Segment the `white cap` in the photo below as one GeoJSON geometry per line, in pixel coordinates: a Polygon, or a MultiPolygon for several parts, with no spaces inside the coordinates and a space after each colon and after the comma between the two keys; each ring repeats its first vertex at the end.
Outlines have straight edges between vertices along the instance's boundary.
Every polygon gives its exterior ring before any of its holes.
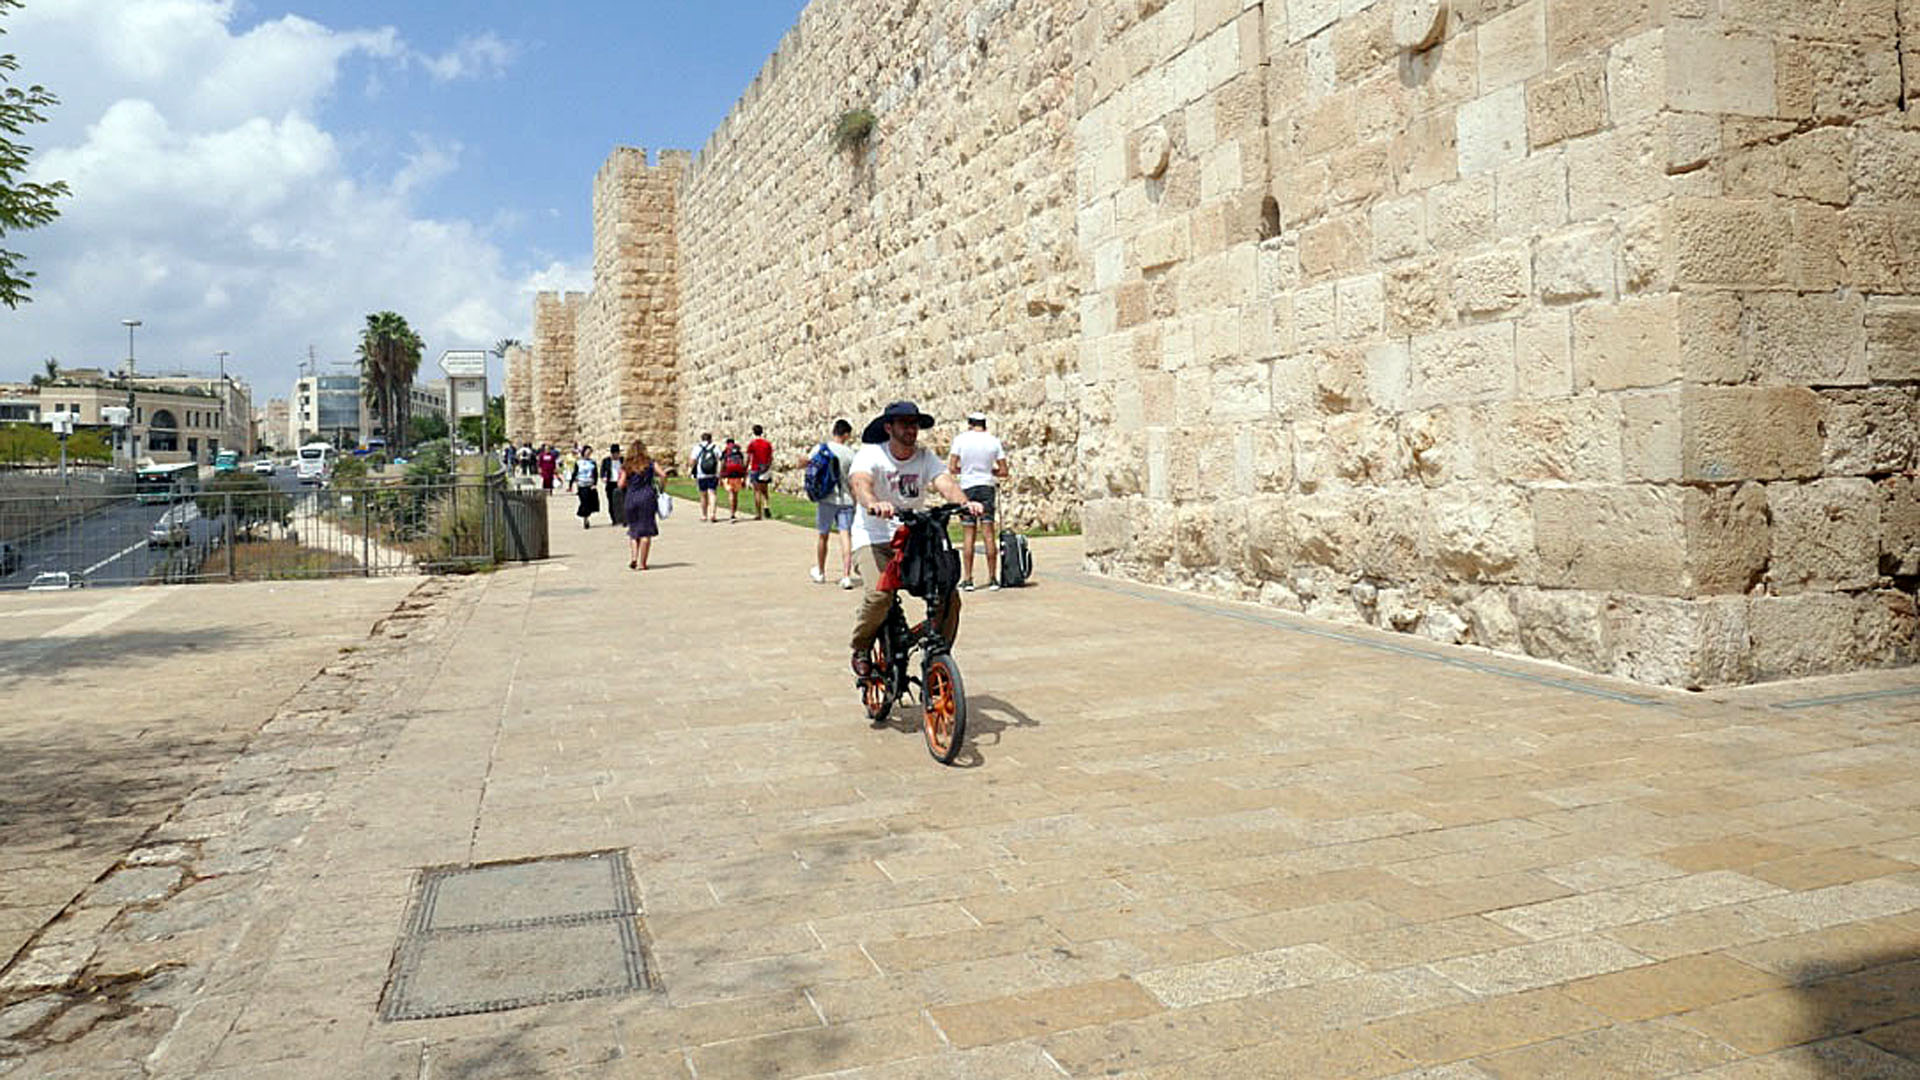
{"type": "Polygon", "coordinates": [[[978,423],[986,423],[987,417],[983,412],[975,411],[967,414],[966,418],[969,422],[978,423]]]}

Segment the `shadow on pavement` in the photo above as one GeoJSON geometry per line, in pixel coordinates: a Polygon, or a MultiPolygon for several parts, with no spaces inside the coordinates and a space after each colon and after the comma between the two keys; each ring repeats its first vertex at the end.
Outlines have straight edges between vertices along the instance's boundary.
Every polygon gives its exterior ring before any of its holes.
{"type": "Polygon", "coordinates": [[[0,734],[0,760],[8,763],[6,783],[0,785],[0,849],[82,846],[107,842],[112,831],[128,830],[136,836],[183,799],[205,778],[205,772],[234,754],[236,740],[185,738],[151,734],[114,738],[90,738],[77,724],[36,736],[0,734]]]}
{"type": "Polygon", "coordinates": [[[1040,722],[1016,706],[995,695],[968,695],[968,712],[966,736],[960,754],[953,763],[954,767],[973,768],[985,765],[985,756],[979,751],[981,746],[998,747],[1007,728],[1032,728],[1041,726],[1040,722]]]}
{"type": "Polygon", "coordinates": [[[1920,949],[1864,955],[1845,954],[1817,960],[1795,972],[1790,990],[1797,1000],[1794,1019],[1805,1028],[1787,1033],[1808,1044],[1799,1050],[1806,1075],[1844,1080],[1920,1074],[1920,994],[1920,949]]]}
{"type": "Polygon", "coordinates": [[[29,676],[57,675],[64,671],[105,667],[135,661],[174,658],[203,652],[210,653],[247,644],[232,630],[159,631],[134,629],[65,639],[30,639],[0,653],[0,675],[29,676]]]}

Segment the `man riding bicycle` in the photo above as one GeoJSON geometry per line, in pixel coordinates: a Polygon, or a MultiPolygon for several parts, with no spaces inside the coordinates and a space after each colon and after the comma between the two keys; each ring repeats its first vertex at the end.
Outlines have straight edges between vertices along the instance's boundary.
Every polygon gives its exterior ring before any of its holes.
{"type": "MultiPolygon", "coordinates": [[[[865,428],[848,477],[855,504],[852,534],[854,566],[866,585],[851,640],[853,673],[865,678],[872,673],[869,651],[889,612],[895,590],[882,587],[889,583],[885,572],[892,557],[893,518],[898,510],[923,510],[928,489],[936,490],[950,502],[965,504],[970,514],[980,515],[984,508],[968,499],[940,456],[917,444],[921,431],[933,427],[935,419],[907,401],[893,402],[865,428]]],[[[953,593],[943,606],[939,632],[950,646],[957,635],[960,609],[959,594],[953,593]]]]}

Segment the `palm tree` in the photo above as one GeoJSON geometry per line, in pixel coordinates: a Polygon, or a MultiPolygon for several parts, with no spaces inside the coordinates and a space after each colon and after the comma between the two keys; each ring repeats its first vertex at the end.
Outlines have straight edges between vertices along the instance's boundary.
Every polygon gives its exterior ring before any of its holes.
{"type": "Polygon", "coordinates": [[[517,339],[509,337],[498,340],[491,350],[495,356],[504,359],[508,351],[523,344],[517,339]]]}
{"type": "Polygon", "coordinates": [[[37,374],[31,377],[30,382],[35,387],[54,384],[59,377],[60,367],[57,358],[49,357],[44,361],[45,375],[37,374]]]}
{"type": "Polygon", "coordinates": [[[376,414],[391,449],[404,449],[410,417],[410,390],[420,364],[424,343],[399,314],[390,310],[368,315],[358,349],[361,368],[363,398],[376,414]]]}

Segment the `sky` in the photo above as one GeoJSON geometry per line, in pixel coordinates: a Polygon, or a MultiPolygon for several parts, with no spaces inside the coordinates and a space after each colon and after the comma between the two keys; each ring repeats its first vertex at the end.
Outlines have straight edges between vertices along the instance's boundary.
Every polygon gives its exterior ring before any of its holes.
{"type": "Polygon", "coordinates": [[[29,0],[0,19],[0,48],[21,62],[13,84],[41,83],[61,98],[47,120],[23,135],[33,151],[26,180],[68,182],[55,223],[0,239],[36,273],[28,304],[0,311],[0,381],[25,381],[52,357],[65,367],[117,367],[128,354],[127,318],[140,319],[132,341],[139,372],[214,372],[225,349],[227,370],[252,382],[256,404],[287,393],[311,347],[323,370],[347,370],[367,313],[398,311],[424,339],[423,381],[446,349],[487,349],[503,337],[530,341],[533,292],[590,287],[592,178],[615,146],[699,149],[805,7],[802,0],[469,0],[456,4],[396,4],[388,0],[29,0]]]}

